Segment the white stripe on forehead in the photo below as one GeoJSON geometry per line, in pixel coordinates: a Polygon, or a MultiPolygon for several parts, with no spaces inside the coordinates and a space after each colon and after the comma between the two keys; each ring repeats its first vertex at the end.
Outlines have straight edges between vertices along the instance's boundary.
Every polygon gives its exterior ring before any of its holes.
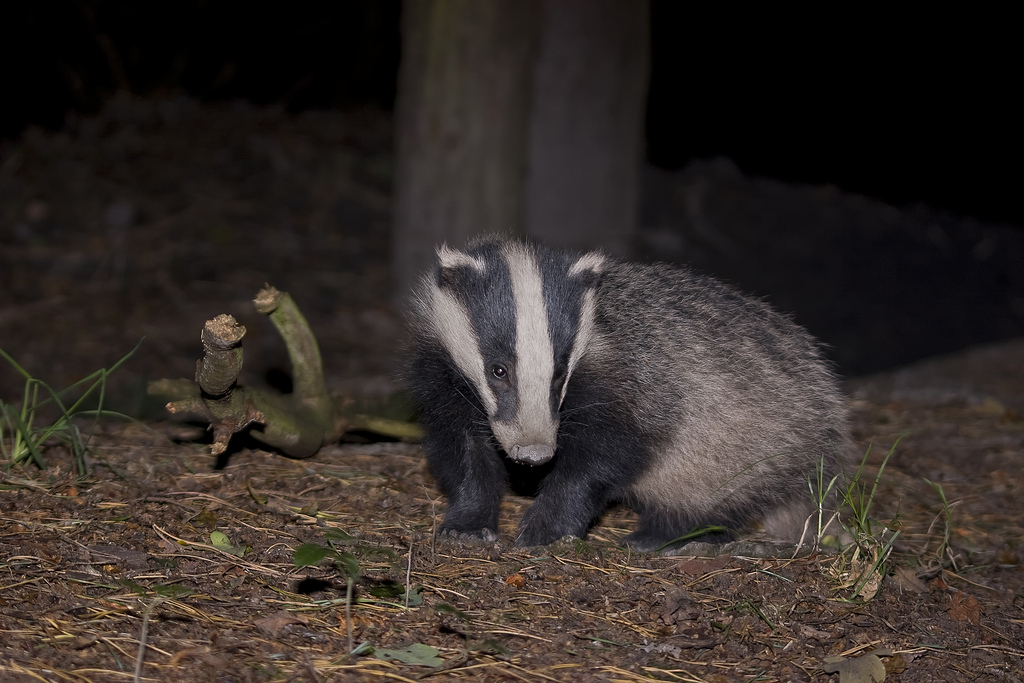
{"type": "Polygon", "coordinates": [[[547,311],[543,291],[543,280],[533,252],[523,245],[512,243],[505,246],[504,255],[509,267],[513,296],[515,304],[517,389],[519,403],[517,420],[522,426],[525,432],[535,436],[548,435],[552,437],[557,427],[552,423],[550,398],[554,367],[554,354],[550,336],[547,311]]]}
{"type": "Polygon", "coordinates": [[[432,312],[431,319],[436,334],[444,347],[452,357],[458,368],[474,385],[488,415],[493,415],[497,409],[497,400],[486,379],[484,364],[477,337],[466,309],[454,296],[434,286],[430,288],[431,296],[430,308],[432,312]]]}

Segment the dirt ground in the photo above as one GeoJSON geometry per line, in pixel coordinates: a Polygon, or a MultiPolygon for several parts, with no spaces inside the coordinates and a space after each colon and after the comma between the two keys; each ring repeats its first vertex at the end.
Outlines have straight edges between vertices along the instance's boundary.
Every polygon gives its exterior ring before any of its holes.
{"type": "MultiPolygon", "coordinates": [[[[630,511],[613,507],[585,539],[532,550],[511,546],[515,525],[530,500],[509,496],[503,504],[500,541],[488,546],[459,546],[433,536],[445,506],[415,444],[369,441],[359,433],[305,461],[289,460],[241,440],[226,461],[211,457],[202,428],[168,421],[159,402],[144,395],[146,380],[192,374],[204,320],[229,312],[246,324],[247,384],[278,385],[288,362],[280,342],[248,302],[265,280],[293,294],[318,335],[332,392],[368,402],[393,393],[401,325],[394,312],[386,267],[391,165],[387,120],[376,111],[288,118],[273,110],[175,100],[153,103],[123,100],[57,134],[34,131],[0,151],[0,347],[34,375],[60,388],[115,362],[145,338],[137,352],[109,379],[107,404],[140,420],[103,420],[93,436],[84,476],[59,442],[44,449],[47,467],[0,466],[0,681],[318,681],[369,680],[843,681],[871,680],[837,672],[828,657],[883,666],[887,681],[1024,681],[1024,419],[1024,340],[996,344],[849,383],[854,438],[865,451],[868,483],[895,442],[870,510],[886,539],[898,532],[883,579],[857,598],[850,587],[851,553],[792,558],[745,557],[741,552],[705,558],[631,554],[617,544],[636,522],[630,511]]],[[[21,377],[0,363],[0,401],[10,405],[21,399],[21,377]]]]}

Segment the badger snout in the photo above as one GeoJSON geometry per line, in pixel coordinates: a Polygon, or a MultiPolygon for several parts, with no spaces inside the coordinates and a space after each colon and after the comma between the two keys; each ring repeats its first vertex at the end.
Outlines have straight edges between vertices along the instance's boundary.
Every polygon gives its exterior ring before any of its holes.
{"type": "Polygon", "coordinates": [[[515,445],[509,454],[512,459],[516,461],[531,465],[538,465],[546,463],[554,457],[554,448],[546,445],[537,445],[523,446],[515,445]]]}

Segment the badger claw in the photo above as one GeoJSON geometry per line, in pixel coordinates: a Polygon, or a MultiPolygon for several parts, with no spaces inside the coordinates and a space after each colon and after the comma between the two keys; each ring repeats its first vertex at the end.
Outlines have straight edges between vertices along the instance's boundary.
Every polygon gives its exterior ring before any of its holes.
{"type": "Polygon", "coordinates": [[[575,534],[566,534],[566,535],[545,540],[539,540],[534,537],[520,535],[514,544],[518,547],[529,547],[548,546],[557,543],[570,544],[583,540],[575,534]]]}
{"type": "Polygon", "coordinates": [[[437,534],[438,538],[445,539],[461,545],[476,545],[489,544],[498,540],[498,535],[496,531],[491,529],[463,530],[442,527],[437,534]]]}

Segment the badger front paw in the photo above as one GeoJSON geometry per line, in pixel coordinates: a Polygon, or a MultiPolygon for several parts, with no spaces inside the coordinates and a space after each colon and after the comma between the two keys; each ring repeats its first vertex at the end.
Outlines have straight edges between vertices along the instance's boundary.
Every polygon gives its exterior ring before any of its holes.
{"type": "Polygon", "coordinates": [[[562,538],[562,534],[546,532],[535,527],[521,528],[520,532],[515,541],[515,545],[521,547],[527,547],[548,545],[562,538]]]}
{"type": "Polygon", "coordinates": [[[525,547],[548,545],[565,537],[584,538],[589,524],[574,522],[557,511],[547,511],[539,499],[525,514],[519,525],[519,533],[515,542],[516,546],[525,547]]]}
{"type": "Polygon", "coordinates": [[[487,544],[492,543],[498,540],[498,536],[497,531],[489,528],[475,529],[461,529],[443,524],[438,532],[438,537],[452,541],[461,545],[470,545],[487,544]]]}

